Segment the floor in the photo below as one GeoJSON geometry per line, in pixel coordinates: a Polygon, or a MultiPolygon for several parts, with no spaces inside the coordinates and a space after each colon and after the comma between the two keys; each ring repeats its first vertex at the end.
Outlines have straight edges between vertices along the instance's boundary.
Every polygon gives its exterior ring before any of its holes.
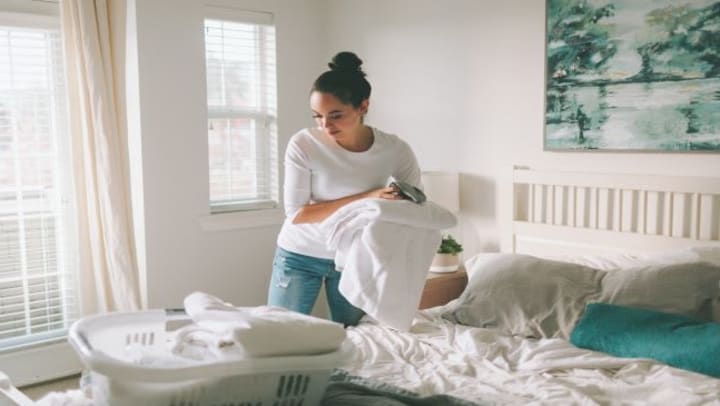
{"type": "Polygon", "coordinates": [[[34,400],[38,400],[47,394],[53,391],[64,391],[72,389],[79,389],[79,383],[80,375],[74,375],[74,376],[30,386],[19,388],[24,394],[34,400]]]}

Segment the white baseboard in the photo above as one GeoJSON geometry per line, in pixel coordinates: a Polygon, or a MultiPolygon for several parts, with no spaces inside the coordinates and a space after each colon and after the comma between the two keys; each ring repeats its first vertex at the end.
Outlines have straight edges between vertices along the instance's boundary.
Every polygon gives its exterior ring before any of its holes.
{"type": "Polygon", "coordinates": [[[74,375],[80,373],[83,368],[79,358],[68,342],[58,342],[4,353],[0,353],[0,368],[10,379],[13,385],[17,387],[30,385],[74,375]]]}

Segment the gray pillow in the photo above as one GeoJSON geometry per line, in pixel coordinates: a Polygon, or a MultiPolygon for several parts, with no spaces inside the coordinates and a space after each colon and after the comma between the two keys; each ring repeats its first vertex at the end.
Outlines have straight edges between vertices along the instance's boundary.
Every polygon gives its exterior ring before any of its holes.
{"type": "Polygon", "coordinates": [[[587,302],[596,301],[600,294],[601,282],[604,272],[577,264],[548,260],[526,255],[514,254],[481,255],[468,261],[466,267],[472,276],[464,292],[442,317],[457,323],[476,327],[495,328],[506,334],[537,338],[548,337],[560,337],[567,338],[584,310],[587,302]]]}
{"type": "Polygon", "coordinates": [[[709,263],[699,262],[665,265],[648,265],[630,269],[608,272],[602,282],[602,293],[598,301],[622,306],[635,307],[658,311],[683,315],[704,321],[720,321],[720,314],[713,310],[717,305],[720,295],[720,267],[709,263]]]}

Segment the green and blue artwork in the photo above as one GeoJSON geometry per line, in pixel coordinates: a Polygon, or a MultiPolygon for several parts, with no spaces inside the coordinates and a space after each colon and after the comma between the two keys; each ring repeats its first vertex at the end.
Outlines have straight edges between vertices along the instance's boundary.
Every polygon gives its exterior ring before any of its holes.
{"type": "Polygon", "coordinates": [[[547,0],[545,148],[549,150],[720,151],[720,0],[547,0]]]}

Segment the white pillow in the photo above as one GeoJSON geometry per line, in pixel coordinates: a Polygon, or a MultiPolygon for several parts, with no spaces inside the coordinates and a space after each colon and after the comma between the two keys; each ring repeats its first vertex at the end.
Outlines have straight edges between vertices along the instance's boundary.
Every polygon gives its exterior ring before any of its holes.
{"type": "Polygon", "coordinates": [[[469,326],[498,329],[505,334],[539,338],[544,337],[568,337],[572,329],[584,310],[586,303],[599,297],[602,276],[604,272],[580,265],[517,254],[485,254],[471,258],[466,263],[466,268],[471,275],[468,285],[460,297],[443,315],[446,319],[469,326]]]}
{"type": "Polygon", "coordinates": [[[692,263],[660,264],[650,264],[629,269],[619,272],[607,272],[602,281],[602,293],[598,301],[619,305],[679,314],[705,321],[720,321],[720,316],[715,309],[720,301],[720,267],[706,262],[690,262],[692,263]]]}
{"type": "Polygon", "coordinates": [[[720,246],[699,246],[697,247],[693,247],[688,250],[693,253],[694,253],[698,256],[700,261],[713,264],[713,265],[720,266],[720,246]]]}
{"type": "Polygon", "coordinates": [[[457,300],[448,305],[443,317],[454,322],[475,327],[494,328],[506,334],[530,337],[568,337],[588,302],[603,302],[685,315],[699,319],[720,321],[720,267],[697,259],[711,259],[720,252],[718,248],[703,248],[640,256],[618,254],[610,256],[578,256],[574,259],[586,259],[583,264],[551,260],[519,254],[485,253],[473,256],[464,263],[470,279],[465,290],[457,300]],[[619,272],[599,270],[584,264],[591,264],[619,272]]]}

